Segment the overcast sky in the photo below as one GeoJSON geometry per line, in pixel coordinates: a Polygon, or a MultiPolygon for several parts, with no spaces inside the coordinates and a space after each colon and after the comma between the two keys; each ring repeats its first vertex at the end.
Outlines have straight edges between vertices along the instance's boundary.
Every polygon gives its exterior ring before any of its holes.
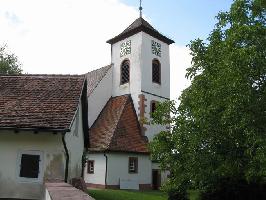
{"type": "MultiPolygon", "coordinates": [[[[23,66],[23,70],[27,73],[48,74],[82,74],[101,67],[110,64],[110,45],[105,42],[120,33],[128,26],[139,16],[138,9],[139,0],[22,0],[0,0],[0,45],[7,44],[11,52],[16,54],[23,66]]],[[[218,11],[227,10],[233,0],[143,0],[144,14],[144,18],[150,22],[157,30],[174,40],[176,43],[170,46],[171,74],[171,98],[175,99],[180,95],[181,91],[189,85],[189,81],[184,78],[185,74],[186,68],[190,66],[191,59],[187,45],[189,41],[199,37],[205,40],[214,26],[215,20],[214,18],[218,11]]]]}

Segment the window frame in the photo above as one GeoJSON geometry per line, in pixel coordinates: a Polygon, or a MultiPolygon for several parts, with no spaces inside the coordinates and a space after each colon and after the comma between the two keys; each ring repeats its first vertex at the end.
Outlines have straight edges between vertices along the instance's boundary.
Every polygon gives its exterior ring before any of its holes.
{"type": "Polygon", "coordinates": [[[161,85],[161,65],[160,61],[156,58],[155,57],[152,61],[152,82],[157,84],[161,85]],[[159,75],[158,80],[159,78],[158,83],[155,79],[154,81],[155,77],[154,79],[155,76],[154,63],[159,64],[157,65],[158,67],[158,77],[159,75]]]}
{"type": "Polygon", "coordinates": [[[133,174],[137,174],[138,172],[138,157],[129,157],[128,162],[128,173],[133,174]],[[134,169],[132,171],[131,168],[131,161],[133,161],[134,165],[134,169]]]}
{"type": "Polygon", "coordinates": [[[34,150],[30,150],[28,151],[20,151],[18,152],[17,163],[17,172],[16,176],[18,180],[18,182],[37,182],[39,183],[43,181],[43,164],[44,162],[43,157],[43,153],[42,151],[34,150]],[[23,177],[20,176],[21,164],[22,155],[25,155],[23,154],[28,155],[39,155],[39,171],[38,176],[37,178],[23,177]]]}
{"type": "Polygon", "coordinates": [[[95,161],[93,160],[88,160],[87,163],[87,173],[90,174],[94,174],[95,168],[95,161]],[[90,163],[92,163],[92,168],[94,169],[91,169],[90,163]]]}
{"type": "Polygon", "coordinates": [[[121,62],[120,69],[120,85],[128,84],[130,81],[130,63],[129,59],[125,59],[121,62]],[[127,82],[122,82],[123,78],[122,79],[123,74],[122,71],[123,67],[125,64],[126,62],[128,65],[128,78],[127,82]]]}

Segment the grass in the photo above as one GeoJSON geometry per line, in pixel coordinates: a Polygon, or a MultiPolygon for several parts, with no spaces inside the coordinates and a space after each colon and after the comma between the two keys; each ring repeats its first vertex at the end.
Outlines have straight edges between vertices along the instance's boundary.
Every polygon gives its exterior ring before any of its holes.
{"type": "Polygon", "coordinates": [[[200,192],[196,190],[190,190],[188,191],[189,197],[189,199],[192,200],[198,200],[199,198],[200,192]]]}
{"type": "MultiPolygon", "coordinates": [[[[120,190],[115,190],[106,189],[102,190],[89,190],[88,194],[97,200],[167,200],[167,194],[160,191],[140,191],[120,190]]],[[[197,200],[198,198],[199,193],[198,191],[190,190],[189,192],[190,200],[197,200]]]]}
{"type": "Polygon", "coordinates": [[[115,190],[106,189],[102,190],[89,190],[88,194],[97,200],[167,200],[167,194],[164,193],[159,191],[139,191],[119,190],[115,190]]]}

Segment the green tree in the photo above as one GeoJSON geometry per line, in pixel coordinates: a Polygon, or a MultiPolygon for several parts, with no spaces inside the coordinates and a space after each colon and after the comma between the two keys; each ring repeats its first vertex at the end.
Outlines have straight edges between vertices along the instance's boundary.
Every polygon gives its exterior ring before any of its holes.
{"type": "Polygon", "coordinates": [[[190,185],[203,190],[213,186],[220,180],[228,177],[233,180],[244,180],[248,182],[264,182],[266,177],[266,34],[265,3],[261,0],[235,0],[228,12],[220,12],[217,17],[218,21],[206,42],[197,38],[188,45],[191,51],[192,59],[192,65],[187,70],[186,78],[191,79],[191,85],[179,96],[180,103],[177,108],[174,102],[166,102],[160,105],[154,115],[154,123],[163,124],[171,124],[171,129],[160,133],[150,145],[154,159],[159,160],[162,168],[172,172],[167,186],[182,191],[190,185]]]}
{"type": "Polygon", "coordinates": [[[21,65],[18,61],[17,56],[13,55],[15,54],[10,54],[6,52],[7,50],[7,46],[5,45],[1,47],[0,48],[0,74],[21,74],[22,72],[21,65]]]}

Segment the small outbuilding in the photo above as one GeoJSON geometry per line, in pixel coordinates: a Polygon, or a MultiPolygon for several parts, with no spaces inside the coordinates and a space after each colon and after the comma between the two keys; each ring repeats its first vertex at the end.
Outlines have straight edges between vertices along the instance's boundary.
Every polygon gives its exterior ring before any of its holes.
{"type": "Polygon", "coordinates": [[[63,180],[67,181],[75,177],[80,177],[82,173],[82,157],[84,149],[84,134],[88,130],[87,115],[87,84],[83,75],[2,75],[0,77],[0,198],[40,199],[43,192],[43,184],[45,180],[53,179],[63,180]]]}

